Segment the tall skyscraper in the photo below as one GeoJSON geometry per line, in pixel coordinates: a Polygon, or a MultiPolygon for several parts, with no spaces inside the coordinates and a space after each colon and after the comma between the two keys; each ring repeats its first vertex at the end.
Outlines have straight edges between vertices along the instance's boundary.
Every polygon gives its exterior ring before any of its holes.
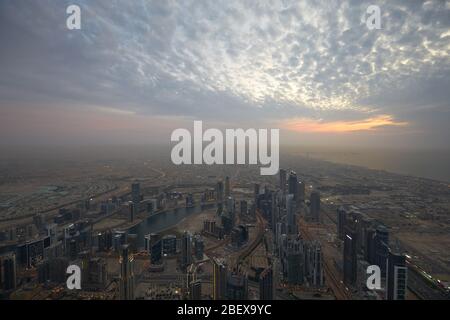
{"type": "Polygon", "coordinates": [[[231,195],[231,191],[230,180],[229,176],[226,176],[225,181],[225,198],[227,198],[231,195]]]}
{"type": "Polygon", "coordinates": [[[406,300],[407,284],[407,268],[405,259],[404,255],[389,252],[387,261],[386,282],[386,300],[406,300]]]}
{"type": "Polygon", "coordinates": [[[299,180],[297,188],[298,193],[297,202],[300,203],[305,201],[305,183],[299,180]]]}
{"type": "Polygon", "coordinates": [[[273,289],[274,291],[273,282],[273,272],[271,268],[269,267],[264,270],[260,275],[259,280],[260,296],[260,300],[273,300],[273,289]]]}
{"type": "Polygon", "coordinates": [[[279,181],[280,185],[279,186],[282,192],[284,193],[286,190],[286,185],[287,173],[285,169],[280,169],[279,172],[279,181]]]}
{"type": "Polygon", "coordinates": [[[132,185],[132,189],[131,193],[134,212],[134,214],[132,215],[136,216],[139,212],[139,206],[141,198],[140,184],[138,183],[133,183],[132,185]]]}
{"type": "Polygon", "coordinates": [[[345,234],[345,230],[346,224],[347,214],[346,210],[342,207],[339,207],[337,210],[337,230],[338,238],[342,240],[344,240],[345,234]]]}
{"type": "Polygon", "coordinates": [[[296,173],[293,171],[292,170],[289,174],[288,181],[288,193],[293,195],[294,197],[294,201],[297,201],[298,193],[298,181],[296,173]]]}
{"type": "Polygon", "coordinates": [[[230,273],[228,276],[227,281],[227,285],[226,289],[227,293],[226,295],[227,299],[232,300],[247,300],[248,298],[248,282],[247,275],[238,273],[230,273]]]}
{"type": "Polygon", "coordinates": [[[310,196],[310,211],[311,217],[314,221],[319,222],[320,220],[320,193],[317,191],[313,191],[310,196]]]}
{"type": "Polygon", "coordinates": [[[181,267],[184,269],[188,267],[192,262],[192,239],[191,234],[187,231],[186,230],[183,234],[181,241],[181,267]]]}
{"type": "Polygon", "coordinates": [[[129,251],[129,246],[124,244],[121,248],[120,261],[119,259],[120,265],[120,272],[119,291],[121,300],[134,300],[134,269],[133,271],[134,264],[134,260],[133,256],[129,251]]]}
{"type": "Polygon", "coordinates": [[[297,228],[295,218],[295,212],[296,208],[295,206],[294,197],[292,194],[288,194],[287,196],[286,194],[286,221],[288,234],[297,234],[297,228]]]}
{"type": "Polygon", "coordinates": [[[385,226],[381,225],[376,228],[375,241],[375,258],[376,264],[380,267],[382,276],[386,276],[386,261],[388,257],[389,249],[389,231],[385,226]]]}
{"type": "Polygon", "coordinates": [[[319,242],[316,242],[312,244],[312,256],[311,267],[310,269],[312,281],[312,285],[316,287],[320,287],[324,285],[323,263],[323,259],[321,246],[319,242]]]}
{"type": "Polygon", "coordinates": [[[131,201],[129,201],[128,204],[129,217],[129,221],[132,222],[134,221],[135,213],[136,215],[135,203],[134,203],[131,201]]]}
{"type": "Polygon", "coordinates": [[[217,202],[219,203],[223,202],[224,196],[224,188],[223,181],[218,181],[216,187],[217,198],[217,202]]]}
{"type": "Polygon", "coordinates": [[[345,233],[344,244],[343,260],[344,274],[344,283],[348,286],[353,286],[356,284],[357,274],[357,263],[356,238],[356,234],[352,229],[347,228],[345,233]]]}
{"type": "Polygon", "coordinates": [[[227,287],[227,268],[223,261],[216,258],[213,258],[213,299],[216,300],[222,300],[226,299],[227,287]]]}
{"type": "Polygon", "coordinates": [[[258,206],[258,197],[260,193],[260,185],[256,183],[254,185],[254,201],[257,208],[258,206]]]}
{"type": "Polygon", "coordinates": [[[189,296],[190,300],[201,300],[201,281],[199,280],[195,280],[197,281],[192,281],[189,286],[189,291],[190,295],[189,296]]]}
{"type": "Polygon", "coordinates": [[[13,252],[0,255],[0,289],[5,290],[3,291],[8,291],[16,289],[17,283],[16,284],[17,279],[16,258],[15,254],[13,252]]]}

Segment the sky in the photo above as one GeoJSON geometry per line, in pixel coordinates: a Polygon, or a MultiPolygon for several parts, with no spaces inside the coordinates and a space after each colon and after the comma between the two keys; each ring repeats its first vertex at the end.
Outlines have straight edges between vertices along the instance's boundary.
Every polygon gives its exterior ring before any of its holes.
{"type": "Polygon", "coordinates": [[[205,127],[228,128],[280,128],[280,144],[294,144],[426,148],[449,148],[450,125],[450,1],[390,0],[386,1],[280,0],[267,1],[225,0],[167,0],[163,1],[89,0],[0,0],[0,145],[61,144],[170,143],[170,133],[178,127],[191,129],[194,120],[202,120],[205,127]],[[81,7],[81,30],[68,30],[66,9],[71,3],[81,7]],[[364,20],[369,5],[379,5],[381,16],[381,29],[369,29],[364,20]]]}

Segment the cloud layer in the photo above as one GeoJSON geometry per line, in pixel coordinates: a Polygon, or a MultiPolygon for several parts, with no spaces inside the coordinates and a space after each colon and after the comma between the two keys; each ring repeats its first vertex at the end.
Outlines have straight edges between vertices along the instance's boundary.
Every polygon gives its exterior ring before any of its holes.
{"type": "MultiPolygon", "coordinates": [[[[100,1],[57,1],[5,0],[0,3],[0,105],[2,109],[30,108],[36,105],[44,105],[51,109],[77,108],[81,113],[94,113],[191,118],[227,123],[288,124],[297,119],[316,127],[323,123],[348,124],[340,127],[354,131],[355,124],[382,120],[383,125],[368,126],[372,129],[402,123],[412,126],[434,139],[450,132],[440,126],[443,118],[449,121],[450,81],[450,1],[318,1],[232,1],[183,0],[153,1],[104,0],[100,1]],[[65,25],[66,7],[72,3],[80,4],[82,15],[82,31],[68,31],[65,25]],[[365,10],[373,3],[381,8],[381,30],[369,30],[364,23],[365,10]]],[[[364,131],[367,126],[356,126],[364,131]]]]}

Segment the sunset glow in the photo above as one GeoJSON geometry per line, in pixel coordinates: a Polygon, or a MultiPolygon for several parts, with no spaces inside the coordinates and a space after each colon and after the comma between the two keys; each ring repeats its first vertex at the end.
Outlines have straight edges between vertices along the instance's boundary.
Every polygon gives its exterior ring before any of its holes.
{"type": "Polygon", "coordinates": [[[301,118],[293,120],[289,120],[283,123],[282,127],[292,131],[307,132],[330,133],[342,133],[358,131],[374,130],[381,127],[388,126],[405,126],[409,123],[395,121],[391,115],[381,115],[379,116],[360,120],[352,121],[338,121],[326,122],[319,120],[301,118]]]}

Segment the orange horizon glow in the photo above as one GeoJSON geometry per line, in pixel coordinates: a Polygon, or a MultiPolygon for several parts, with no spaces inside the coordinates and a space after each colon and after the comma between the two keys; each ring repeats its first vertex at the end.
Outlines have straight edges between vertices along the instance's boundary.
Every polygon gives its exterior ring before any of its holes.
{"type": "Polygon", "coordinates": [[[395,121],[391,115],[381,115],[374,117],[360,120],[350,121],[334,121],[328,122],[305,118],[299,118],[282,122],[281,126],[288,130],[300,132],[325,133],[343,133],[359,131],[366,131],[373,130],[385,126],[405,126],[409,123],[395,121]]]}

